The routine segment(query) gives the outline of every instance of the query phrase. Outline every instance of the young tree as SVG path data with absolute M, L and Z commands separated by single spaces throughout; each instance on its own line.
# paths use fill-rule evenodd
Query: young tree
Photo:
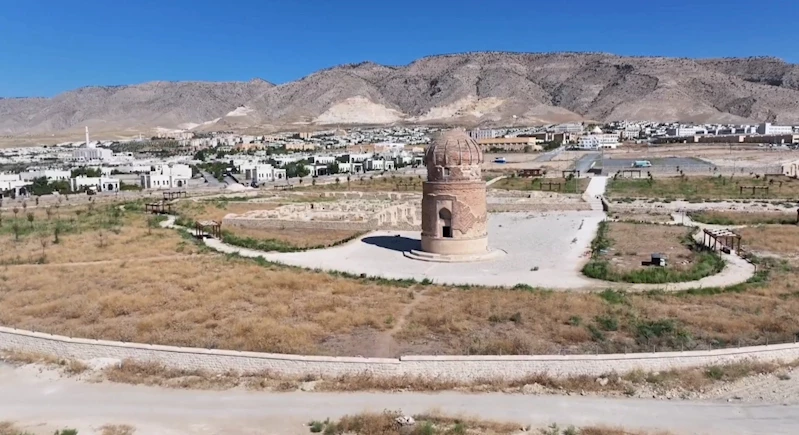
M 49 240 L 46 233 L 43 233 L 40 237 L 40 244 L 42 249 L 42 253 L 41 258 L 44 261 L 46 259 L 46 255 L 45 251 L 49 243 Z
M 15 241 L 19 241 L 20 230 L 21 230 L 18 223 L 15 220 L 12 225 L 12 231 L 15 237 Z
M 23 210 L 27 211 L 27 201 L 23 200 L 22 202 L 22 206 Z
M 57 221 L 55 226 L 53 228 L 53 234 L 54 238 L 53 243 L 55 244 L 59 244 L 60 242 L 60 237 L 59 239 L 60 234 L 62 231 L 61 222 Z
M 16 219 L 20 210 L 18 210 L 20 209 L 16 206 L 12 208 L 12 211 L 14 215 L 15 220 Z
M 34 219 L 35 219 L 34 213 L 30 212 L 29 211 L 26 215 L 26 216 L 31 228 L 33 228 Z

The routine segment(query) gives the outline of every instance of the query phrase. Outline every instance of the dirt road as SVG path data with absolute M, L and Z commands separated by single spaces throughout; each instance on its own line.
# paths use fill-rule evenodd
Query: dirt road
M 49 427 L 74 427 L 84 434 L 90 434 L 103 424 L 129 424 L 135 426 L 139 434 L 308 434 L 308 428 L 303 425 L 312 419 L 333 418 L 366 410 L 400 409 L 409 414 L 437 409 L 447 413 L 474 416 L 542 427 L 550 423 L 582 425 L 600 424 L 645 429 L 665 429 L 677 434 L 795 434 L 799 425 L 799 406 L 765 405 L 719 402 L 700 402 L 565 396 L 527 396 L 523 395 L 447 393 L 433 394 L 407 393 L 271 393 L 240 391 L 189 391 L 111 384 L 89 384 L 53 376 L 48 372 L 40 373 L 31 366 L 16 369 L 0 364 L 0 421 L 13 420 L 28 428 L 47 423 Z

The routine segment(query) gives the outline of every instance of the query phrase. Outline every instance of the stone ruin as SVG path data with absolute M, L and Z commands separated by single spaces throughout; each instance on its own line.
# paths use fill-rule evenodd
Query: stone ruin
M 297 203 L 285 205 L 272 210 L 255 210 L 240 214 L 228 214 L 223 220 L 223 226 L 246 228 L 297 228 L 320 229 L 341 229 L 363 231 L 386 230 L 419 230 L 421 223 L 421 210 L 416 202 L 399 202 L 387 200 L 367 199 L 365 200 L 347 200 Z

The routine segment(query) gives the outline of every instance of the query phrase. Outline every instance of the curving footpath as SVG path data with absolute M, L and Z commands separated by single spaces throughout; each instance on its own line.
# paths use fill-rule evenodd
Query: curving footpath
M 447 392 L 434 394 L 412 393 L 272 393 L 235 390 L 219 391 L 191 391 L 113 384 L 90 384 L 67 379 L 57 379 L 24 367 L 17 370 L 0 364 L 0 421 L 16 421 L 23 425 L 48 425 L 77 428 L 80 433 L 92 433 L 103 424 L 131 424 L 141 434 L 206 434 L 215 433 L 238 434 L 248 433 L 292 435 L 308 434 L 307 422 L 314 419 L 322 420 L 365 411 L 380 412 L 387 408 L 413 414 L 436 410 L 451 414 L 514 422 L 540 428 L 555 422 L 562 426 L 605 425 L 644 430 L 667 430 L 675 434 L 737 435 L 742 434 L 796 434 L 799 423 L 799 405 L 766 404 L 750 405 L 737 403 L 676 401 L 641 399 L 592 397 L 536 396 L 497 393 L 477 394 Z

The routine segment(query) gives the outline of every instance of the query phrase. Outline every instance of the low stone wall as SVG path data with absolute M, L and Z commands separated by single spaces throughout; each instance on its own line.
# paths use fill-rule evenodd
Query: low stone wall
M 245 218 L 224 218 L 222 224 L 223 228 L 235 227 L 253 229 L 284 229 L 288 228 L 297 229 L 323 229 L 336 230 L 359 231 L 373 231 L 378 229 L 377 225 L 373 224 L 368 221 L 312 221 L 290 220 Z
M 487 207 L 489 213 L 516 212 L 533 212 L 556 211 L 590 211 L 591 207 L 589 203 L 581 203 L 489 203 Z
M 397 359 L 373 358 L 305 356 L 175 347 L 72 338 L 0 327 L 0 349 L 13 350 L 46 354 L 69 359 L 87 360 L 98 358 L 130 359 L 143 362 L 158 362 L 169 368 L 206 371 L 216 373 L 234 370 L 244 373 L 268 372 L 274 375 L 295 377 L 309 375 L 328 377 L 347 375 L 371 374 L 375 376 L 403 376 L 445 379 L 466 382 L 500 378 L 508 380 L 521 379 L 533 374 L 544 373 L 554 377 L 562 377 L 580 375 L 597 376 L 611 372 L 624 373 L 637 369 L 656 371 L 728 363 L 749 359 L 764 361 L 791 361 L 799 358 L 799 343 L 705 351 L 594 355 L 492 356 L 408 356 Z

